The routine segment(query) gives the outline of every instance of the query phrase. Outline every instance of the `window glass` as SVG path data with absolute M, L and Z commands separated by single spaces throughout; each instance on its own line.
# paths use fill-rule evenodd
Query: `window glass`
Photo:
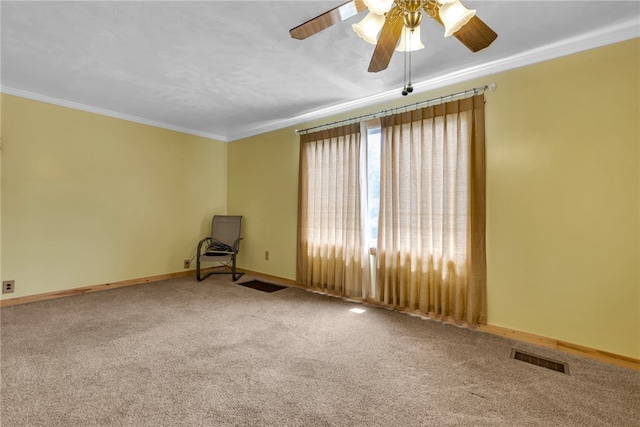
M 377 246 L 378 224 L 378 220 L 380 196 L 380 166 L 381 144 L 381 130 L 379 126 L 374 127 L 368 127 L 367 134 L 367 163 L 368 203 L 368 216 L 367 225 L 368 231 L 367 235 L 370 247 L 374 248 Z

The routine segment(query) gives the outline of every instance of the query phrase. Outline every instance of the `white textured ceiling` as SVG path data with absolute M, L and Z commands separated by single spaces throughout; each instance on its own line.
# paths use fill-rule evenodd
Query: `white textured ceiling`
M 376 74 L 366 72 L 374 48 L 353 34 L 350 26 L 364 17 L 364 13 L 302 41 L 291 39 L 287 30 L 341 3 L 345 1 L 229 1 L 63 2 L 1 1 L 1 84 L 4 92 L 90 110 L 229 141 L 375 102 L 399 97 L 403 82 L 403 56 L 396 51 L 388 69 Z M 416 92 L 592 47 L 636 37 L 640 34 L 640 2 L 634 1 L 463 1 L 500 35 L 486 50 L 473 54 L 453 37 L 443 38 L 441 26 L 426 18 L 421 26 L 424 49 L 413 54 L 413 80 Z

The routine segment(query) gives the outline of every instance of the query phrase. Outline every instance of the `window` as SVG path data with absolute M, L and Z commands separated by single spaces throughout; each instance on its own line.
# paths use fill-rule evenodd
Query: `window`
M 474 323 L 486 323 L 484 228 L 484 98 L 480 96 L 385 117 L 362 125 L 357 123 L 301 136 L 301 146 L 297 280 L 301 283 L 343 295 L 364 298 L 371 296 L 377 301 L 389 305 Z M 369 255 L 375 247 L 375 270 L 369 275 Z
M 381 145 L 381 129 L 378 123 L 377 125 L 368 126 L 367 131 L 367 190 L 368 194 L 367 211 L 368 211 L 366 228 L 367 232 L 367 241 L 370 248 L 375 248 L 377 244 L 378 230 L 378 218 L 380 202 L 380 167 Z

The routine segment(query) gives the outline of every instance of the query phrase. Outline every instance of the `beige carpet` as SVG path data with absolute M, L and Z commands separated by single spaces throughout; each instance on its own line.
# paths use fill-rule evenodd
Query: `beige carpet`
M 359 305 L 294 288 L 267 293 L 233 284 L 226 275 L 197 283 L 194 278 L 179 279 L 5 308 L 1 311 L 1 427 L 26 426 L 593 426 L 638 426 L 640 418 L 640 373 L 629 370 L 516 342 L 504 338 L 368 306 L 361 315 L 348 311 Z M 509 358 L 512 347 L 569 363 L 569 376 Z

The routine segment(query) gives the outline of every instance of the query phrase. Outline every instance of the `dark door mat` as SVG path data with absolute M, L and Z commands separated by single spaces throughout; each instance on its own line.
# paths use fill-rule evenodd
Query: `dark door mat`
M 261 291 L 270 293 L 281 290 L 286 288 L 285 286 L 281 286 L 256 280 L 251 281 L 237 284 L 239 285 L 254 289 Z

